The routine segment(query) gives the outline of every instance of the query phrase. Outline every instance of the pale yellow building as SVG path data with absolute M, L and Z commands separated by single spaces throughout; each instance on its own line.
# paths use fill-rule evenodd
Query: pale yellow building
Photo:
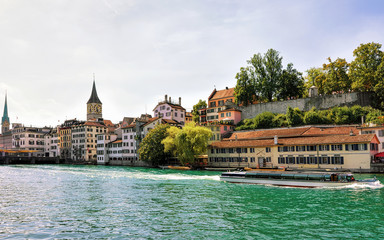
M 360 135 L 356 127 L 352 126 L 335 127 L 323 126 L 321 127 L 306 127 L 235 132 L 230 137 L 218 142 L 213 142 L 209 147 L 208 155 L 209 159 L 208 165 L 214 167 L 236 167 L 241 168 L 246 167 L 255 168 L 259 168 L 281 167 L 295 169 L 347 169 L 353 171 L 362 171 L 369 172 L 375 155 L 378 151 L 379 141 L 375 134 L 366 134 Z

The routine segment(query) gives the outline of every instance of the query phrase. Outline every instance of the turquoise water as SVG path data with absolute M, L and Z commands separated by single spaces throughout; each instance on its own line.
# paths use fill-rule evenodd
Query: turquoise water
M 18 165 L 14 166 L 0 166 L 0 239 L 345 239 L 384 239 L 384 188 L 373 188 L 307 189 L 234 184 L 219 182 L 219 172 L 165 170 L 121 167 L 43 165 Z M 374 175 L 355 175 L 358 179 Z M 384 175 L 377 176 L 384 184 Z

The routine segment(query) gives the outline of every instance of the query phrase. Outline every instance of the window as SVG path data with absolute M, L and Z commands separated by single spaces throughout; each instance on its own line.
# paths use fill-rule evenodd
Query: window
M 342 145 L 340 144 L 336 145 L 331 145 L 331 150 L 334 151 L 342 151 L 343 149 L 342 150 Z
M 306 151 L 316 151 L 316 145 L 308 145 L 306 149 L 308 150 Z
M 317 164 L 317 157 L 313 156 L 309 156 L 307 160 L 307 163 L 310 164 Z
M 325 155 L 319 157 L 319 164 L 329 164 L 329 157 L 327 156 L 323 156 Z
M 229 148 L 228 151 L 230 153 L 234 153 L 234 149 L 233 148 Z
M 302 156 L 298 156 L 297 159 L 297 164 L 306 164 L 306 157 Z
M 255 157 L 251 157 L 250 160 L 250 162 L 255 162 Z
M 250 148 L 250 153 L 254 153 L 255 151 L 255 149 L 254 148 Z
M 281 156 L 279 157 L 278 158 L 278 164 L 285 164 L 285 158 Z
M 223 118 L 224 117 L 224 113 L 221 113 L 221 117 Z
M 319 151 L 329 151 L 329 145 L 319 145 Z
M 289 164 L 295 164 L 295 158 L 292 156 L 288 156 L 286 159 L 286 163 Z
M 221 151 L 221 153 L 226 153 L 226 149 L 224 148 L 220 149 Z
M 271 148 L 270 147 L 266 147 L 266 152 L 271 152 Z
M 304 146 L 296 146 L 296 151 L 305 151 L 306 149 L 306 147 Z
M 266 157 L 265 160 L 267 162 L 271 162 L 271 157 Z

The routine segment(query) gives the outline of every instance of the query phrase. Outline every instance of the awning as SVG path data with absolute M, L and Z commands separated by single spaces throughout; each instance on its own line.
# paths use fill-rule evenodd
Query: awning
M 379 153 L 375 154 L 375 157 L 384 157 L 384 152 Z

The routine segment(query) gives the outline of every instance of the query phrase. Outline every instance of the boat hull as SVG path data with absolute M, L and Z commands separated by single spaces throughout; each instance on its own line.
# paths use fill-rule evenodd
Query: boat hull
M 306 181 L 297 181 L 274 179 L 254 179 L 236 178 L 220 177 L 220 180 L 232 183 L 256 184 L 267 185 L 283 186 L 290 187 L 316 188 L 323 187 L 337 187 L 351 185 L 355 183 L 356 182 L 334 182 Z

